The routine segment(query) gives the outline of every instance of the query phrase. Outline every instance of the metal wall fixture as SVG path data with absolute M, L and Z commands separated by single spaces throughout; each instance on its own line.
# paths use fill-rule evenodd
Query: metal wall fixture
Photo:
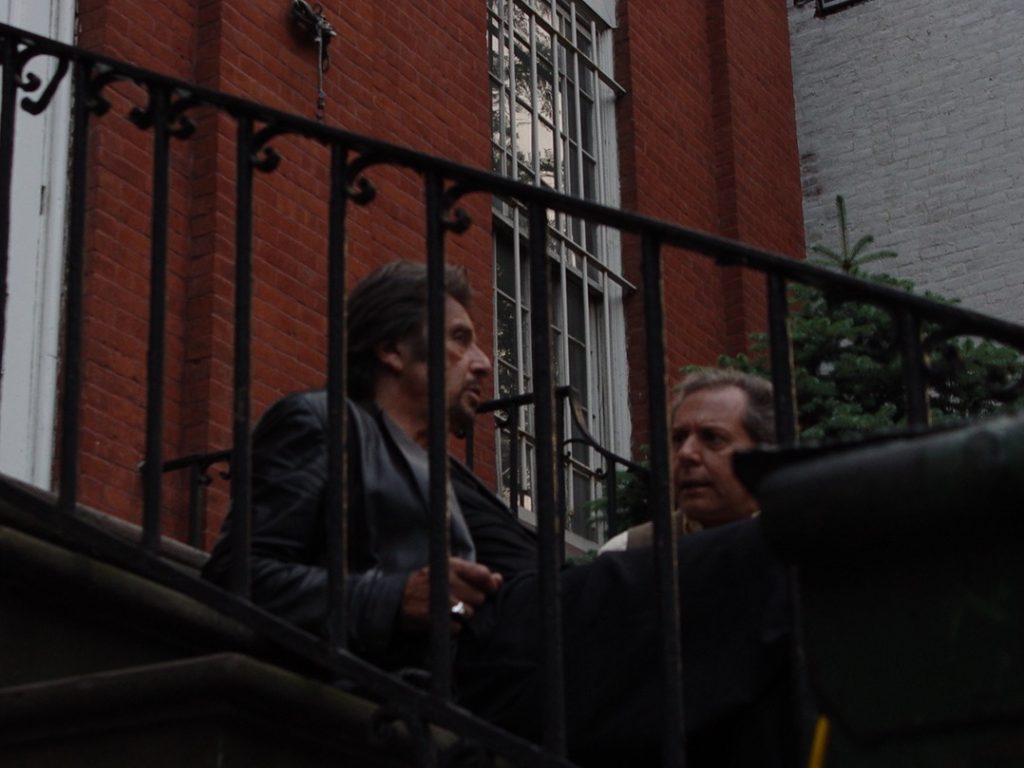
M 863 2 L 865 0 L 816 0 L 816 15 L 823 16 L 842 10 L 847 7 Z
M 815 15 L 821 17 L 842 10 L 849 6 L 859 4 L 867 0 L 793 0 L 793 7 L 803 7 L 807 5 L 813 4 L 815 8 Z
M 326 102 L 326 94 L 324 86 L 324 75 L 329 68 L 330 62 L 328 49 L 330 41 L 337 34 L 324 15 L 322 4 L 318 3 L 314 6 L 305 0 L 292 0 L 291 20 L 294 26 L 301 34 L 309 38 L 310 42 L 317 47 L 317 58 L 318 90 L 316 108 L 316 116 L 318 120 L 323 121 Z

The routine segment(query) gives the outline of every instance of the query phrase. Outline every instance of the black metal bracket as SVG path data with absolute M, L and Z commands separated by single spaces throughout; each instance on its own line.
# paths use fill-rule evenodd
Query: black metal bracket
M 326 97 L 324 86 L 324 73 L 328 70 L 330 63 L 328 49 L 330 41 L 337 34 L 326 18 L 321 4 L 312 5 L 306 0 L 292 0 L 292 11 L 291 16 L 294 26 L 303 34 L 309 37 L 312 44 L 317 45 L 318 61 L 318 90 L 316 110 L 316 116 L 318 120 L 323 120 Z

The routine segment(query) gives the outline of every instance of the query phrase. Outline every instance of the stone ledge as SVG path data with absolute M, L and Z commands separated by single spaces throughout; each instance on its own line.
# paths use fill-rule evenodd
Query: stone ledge
M 383 743 L 372 728 L 375 705 L 350 693 L 238 654 L 219 654 L 129 668 L 0 689 L 0 764 L 36 768 L 77 764 L 98 768 L 143 764 L 153 768 L 181 765 L 327 767 L 347 763 L 365 766 L 402 766 L 415 764 L 408 733 L 400 728 L 389 729 L 391 743 Z M 434 728 L 431 736 L 440 747 L 455 741 L 451 735 Z

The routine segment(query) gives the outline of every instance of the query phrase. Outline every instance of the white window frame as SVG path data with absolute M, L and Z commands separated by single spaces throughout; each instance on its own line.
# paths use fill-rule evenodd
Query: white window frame
M 8 288 L 2 378 L 0 389 L 0 472 L 49 490 L 52 482 L 60 317 L 67 194 L 67 176 L 70 139 L 70 78 L 66 76 L 47 110 L 37 117 L 19 109 L 15 119 L 15 149 L 12 179 Z M 0 21 L 68 43 L 74 40 L 75 0 L 0 0 Z M 46 84 L 56 70 L 54 59 L 37 57 L 26 67 Z
M 582 193 L 586 186 L 583 177 L 585 158 L 579 108 L 575 109 L 575 126 L 564 125 L 563 95 L 560 91 L 562 57 L 553 52 L 551 62 L 553 85 L 549 118 L 544 116 L 538 98 L 538 36 L 561 40 L 568 48 L 575 48 L 578 36 L 591 38 L 590 56 L 577 49 L 565 84 L 574 83 L 571 95 L 578 105 L 581 91 L 580 62 L 593 64 L 592 74 L 596 115 L 594 143 L 596 169 L 594 189 L 589 198 L 613 207 L 619 205 L 619 171 L 614 119 L 615 99 L 623 90 L 612 78 L 612 29 L 614 21 L 614 0 L 585 3 L 578 0 L 516 0 L 489 3 L 489 49 L 494 43 L 493 27 L 497 26 L 502 54 L 514 49 L 514 8 L 528 16 L 529 35 L 517 39 L 528 48 L 530 105 L 512 110 L 517 95 L 507 82 L 515 81 L 516 55 L 508 54 L 509 77 L 491 76 L 493 110 L 496 105 L 499 117 L 491 122 L 500 136 L 492 136 L 494 170 L 538 184 L 542 180 L 540 130 L 549 132 L 555 174 L 548 173 L 544 184 L 562 191 Z M 622 298 L 627 285 L 623 280 L 619 231 L 599 226 L 593 243 L 585 233 L 576 244 L 571 223 L 550 213 L 549 242 L 557 316 L 553 320 L 556 343 L 558 384 L 564 384 L 569 370 L 569 317 L 568 284 L 583 288 L 583 338 L 588 429 L 607 447 L 625 456 L 629 451 L 630 422 L 626 396 L 628 383 Z M 527 230 L 524 210 L 497 199 L 494 206 L 495 246 L 495 388 L 498 398 L 509 393 L 500 389 L 504 367 L 514 370 L 516 392 L 530 391 L 529 337 L 525 327 L 529 304 L 525 276 L 527 262 L 519 255 Z M 572 486 L 573 469 L 589 476 L 589 497 L 594 498 L 604 490 L 592 471 L 602 463 L 593 450 L 578 450 L 565 477 L 568 509 L 580 511 Z M 532 418 L 527 408 L 520 429 L 520 488 L 528 489 L 532 452 Z M 500 320 L 511 301 L 515 309 L 515 361 L 510 367 L 501 359 Z M 499 239 L 511 244 L 514 288 L 507 294 L 499 290 Z M 516 125 L 524 112 L 530 122 L 529 175 L 522 177 Z M 566 527 L 567 544 L 579 550 L 591 549 L 604 539 L 603 525 L 589 538 Z M 522 519 L 535 523 L 528 492 L 515 501 Z M 564 176 L 574 165 L 561 159 L 570 148 L 576 155 L 574 183 Z M 559 18 L 556 8 L 564 8 L 566 29 L 556 31 L 550 21 Z M 501 436 L 497 437 L 499 484 L 503 468 Z M 567 415 L 564 426 L 568 435 L 571 425 Z

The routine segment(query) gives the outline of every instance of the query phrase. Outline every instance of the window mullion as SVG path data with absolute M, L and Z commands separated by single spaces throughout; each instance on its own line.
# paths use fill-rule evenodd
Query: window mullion
M 518 391 L 523 392 L 525 384 L 525 369 L 527 357 L 525 352 L 522 332 L 524 296 L 522 290 L 522 257 L 520 245 L 520 214 L 517 208 L 513 208 L 513 224 L 512 228 L 513 248 L 514 300 L 515 322 L 515 348 Z
M 564 192 L 565 182 L 562 164 L 562 150 L 563 132 L 561 122 L 561 91 L 560 84 L 559 45 L 557 36 L 553 32 L 551 37 L 552 81 L 552 110 L 555 175 L 556 191 Z M 556 220 L 559 231 L 564 231 L 565 223 L 565 214 L 560 212 L 556 216 Z M 555 4 L 556 0 L 552 0 L 552 18 L 557 19 Z
M 530 14 L 530 69 L 531 97 L 531 133 L 532 165 L 535 185 L 540 186 L 541 182 L 539 139 L 540 132 L 538 95 L 539 91 L 537 69 L 538 54 L 537 49 L 536 22 L 536 15 Z
M 560 319 L 562 330 L 558 353 L 561 359 L 561 368 L 563 380 L 560 384 L 568 385 L 572 384 L 570 373 L 570 339 L 568 315 L 568 277 L 566 267 L 566 247 L 564 241 L 560 241 L 558 252 L 558 261 L 560 281 Z M 574 509 L 574 490 L 572 482 L 565 482 L 566 510 Z M 563 406 L 561 416 L 563 423 L 563 435 L 571 436 L 569 419 L 567 410 Z M 568 478 L 571 480 L 571 471 Z
M 523 310 L 525 298 L 523 293 L 521 240 L 520 233 L 520 213 L 517 207 L 513 207 L 513 225 L 512 229 L 513 245 L 513 266 L 514 282 L 515 344 L 517 387 L 518 392 L 525 392 L 527 356 L 522 332 L 523 324 Z M 525 479 L 528 471 L 526 441 L 521 438 L 520 433 L 525 425 L 517 418 L 518 430 L 510 435 L 509 451 L 519 451 L 519 481 L 517 485 L 521 494 L 526 490 Z M 510 498 L 510 505 L 517 516 L 521 500 Z
M 579 197 L 585 199 L 585 191 L 583 179 L 583 170 L 582 141 L 583 137 L 581 117 L 582 109 L 580 94 L 579 51 L 574 49 L 572 66 L 574 77 L 572 96 L 576 103 L 575 116 L 575 130 L 577 167 L 576 180 Z M 577 32 L 576 8 L 574 4 L 571 8 L 571 28 L 573 47 L 576 49 Z M 579 229 L 581 237 L 581 245 L 586 249 L 589 245 L 586 241 L 586 228 L 581 220 Z
M 506 5 L 508 10 L 506 21 L 508 47 L 509 59 L 508 57 L 509 75 L 508 80 L 510 119 L 509 123 L 510 129 L 511 174 L 509 174 L 512 179 L 518 179 L 518 154 L 516 120 L 516 95 L 515 91 L 516 75 L 514 19 L 514 2 L 510 2 Z
M 593 336 L 591 332 L 590 303 L 589 256 L 585 255 L 582 258 L 582 301 L 584 340 L 584 358 L 586 377 L 585 385 L 587 393 L 587 417 L 586 426 L 588 431 L 600 438 L 599 431 L 594 428 L 595 414 L 594 405 L 596 401 L 594 389 L 593 366 L 591 359 L 591 352 L 593 348 Z M 586 461 L 588 467 L 592 468 L 594 463 L 594 453 L 591 447 L 587 444 Z M 591 476 L 592 485 L 593 487 L 593 476 Z
M 594 126 L 594 134 L 595 146 L 592 152 L 595 158 L 595 186 L 599 192 L 601 203 L 606 201 L 609 182 L 607 175 L 607 170 L 599 160 L 605 155 L 603 140 L 603 121 L 601 117 L 602 104 L 600 99 L 602 86 L 599 79 L 595 77 L 593 100 Z M 591 21 L 590 32 L 595 57 L 599 62 L 601 58 L 600 44 L 595 23 Z M 605 256 L 602 237 L 597 236 L 597 241 L 592 248 L 593 252 L 598 255 L 600 262 L 605 263 Z
M 603 273 L 602 283 L 604 299 L 603 304 L 604 350 L 604 367 L 605 393 L 603 406 L 605 413 L 605 423 L 607 430 L 606 438 L 614 451 L 619 448 L 612 442 L 616 413 L 615 399 L 611 392 L 614 373 L 612 349 L 611 286 L 607 273 Z

